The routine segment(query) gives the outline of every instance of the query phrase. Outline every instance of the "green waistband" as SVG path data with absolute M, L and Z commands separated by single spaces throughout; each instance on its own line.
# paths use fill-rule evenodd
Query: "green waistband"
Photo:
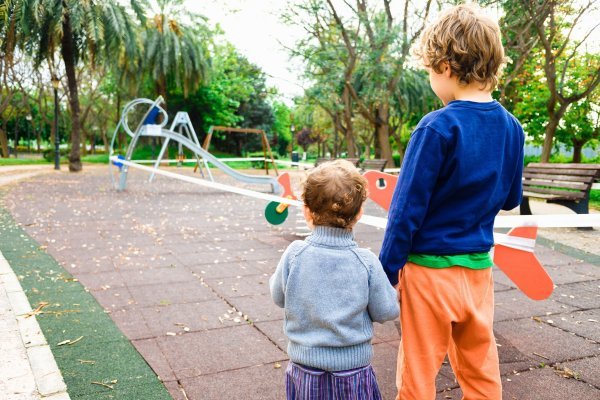
M 450 255 L 411 254 L 409 256 L 407 260 L 416 264 L 432 268 L 446 268 L 454 266 L 460 266 L 472 269 L 484 269 L 492 266 L 493 262 L 488 252 L 481 253 L 473 253 Z

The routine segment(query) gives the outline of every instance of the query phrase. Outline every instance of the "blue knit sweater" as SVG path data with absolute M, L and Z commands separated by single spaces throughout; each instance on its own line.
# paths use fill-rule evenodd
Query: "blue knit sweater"
M 392 284 L 398 283 L 398 272 L 406 263 L 409 253 L 436 255 L 447 255 L 488 252 L 493 244 L 493 225 L 495 217 L 500 209 L 509 210 L 520 204 L 522 193 L 522 182 L 524 133 L 519 122 L 496 101 L 481 103 L 466 101 L 452 101 L 446 107 L 428 114 L 422 119 L 413 133 L 409 142 L 389 211 L 388 222 L 380 255 L 380 259 Z
M 271 296 L 276 304 L 285 309 L 284 330 L 289 340 L 288 355 L 293 362 L 328 371 L 338 371 L 356 368 L 368 365 L 372 357 L 373 322 L 383 322 L 396 319 L 399 315 L 399 306 L 396 293 L 388 281 L 377 256 L 367 249 L 358 248 L 351 231 L 332 227 L 316 226 L 312 235 L 304 241 L 295 241 L 286 249 L 270 281 Z

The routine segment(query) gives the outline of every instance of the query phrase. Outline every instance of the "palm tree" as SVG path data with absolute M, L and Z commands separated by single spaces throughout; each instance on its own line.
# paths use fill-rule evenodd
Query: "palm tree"
M 148 71 L 154 82 L 157 93 L 167 99 L 167 85 L 173 84 L 182 86 L 184 97 L 188 95 L 189 91 L 194 89 L 206 78 L 210 60 L 207 46 L 209 42 L 211 33 L 204 23 L 205 19 L 199 15 L 186 11 L 183 6 L 183 0 L 156 0 L 156 6 L 157 10 L 153 18 L 148 19 L 143 37 L 144 49 L 144 69 Z M 190 20 L 188 24 L 184 23 L 185 20 Z
M 118 0 L 14 0 L 10 18 L 16 28 L 17 43 L 23 50 L 32 54 L 38 67 L 44 60 L 54 66 L 54 55 L 59 52 L 63 62 L 66 74 L 72 123 L 71 140 L 71 152 L 69 156 L 69 171 L 80 171 L 82 167 L 80 157 L 81 133 L 80 107 L 76 71 L 77 63 L 86 62 L 91 69 L 98 63 L 111 59 L 123 49 L 133 58 L 138 48 L 137 31 L 128 11 Z M 143 10 L 146 0 L 130 0 L 131 7 L 140 20 L 145 21 Z

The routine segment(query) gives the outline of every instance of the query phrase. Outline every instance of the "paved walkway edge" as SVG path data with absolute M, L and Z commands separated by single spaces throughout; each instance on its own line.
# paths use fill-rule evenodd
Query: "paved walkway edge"
M 581 250 L 559 242 L 539 235 L 537 239 L 540 245 L 544 246 L 570 256 L 577 259 L 581 260 L 594 265 L 600 266 L 600 256 L 592 253 L 586 252 Z
M 165 386 L 129 340 L 123 335 L 109 315 L 98 303 L 95 298 L 48 253 L 19 226 L 7 210 L 0 205 L 0 250 L 8 263 L 13 277 L 11 285 L 19 284 L 22 289 L 18 294 L 10 294 L 16 317 L 32 311 L 30 304 L 40 308 L 36 318 L 50 351 L 45 352 L 34 347 L 22 357 L 33 355 L 36 365 L 31 369 L 47 367 L 51 358 L 62 374 L 68 395 L 73 400 L 99 400 L 119 398 L 125 400 L 166 400 L 171 398 Z M 0 341 L 0 394 L 5 378 L 1 375 L 4 365 L 4 349 L 16 348 L 25 341 L 19 337 L 17 341 Z M 9 400 L 41 399 L 46 400 L 64 400 L 66 397 L 43 397 L 33 394 L 26 395 L 20 394 Z M 1 295 L 4 291 L 4 273 L 0 285 L 0 306 L 7 309 L 8 300 L 3 301 Z M 0 335 L 4 336 L 4 319 L 0 317 Z M 20 356 L 18 351 L 13 351 L 14 356 Z M 18 324 L 12 330 L 19 331 Z M 3 194 L 0 189 L 0 204 Z M 42 376 L 50 372 L 45 369 Z
M 10 369 L 0 368 L 0 375 L 6 387 L 4 389 L 7 396 L 21 394 L 23 389 L 36 398 L 58 400 L 70 400 L 62 375 L 58 367 L 51 350 L 43 334 L 27 298 L 20 284 L 18 278 L 0 251 L 0 289 L 6 294 L 8 309 L 1 317 L 8 327 L 6 334 L 8 340 L 15 339 L 12 343 L 20 341 L 19 346 L 16 350 L 27 357 L 18 357 L 12 361 L 18 365 L 11 363 L 5 363 Z M 24 375 L 14 376 L 19 373 Z

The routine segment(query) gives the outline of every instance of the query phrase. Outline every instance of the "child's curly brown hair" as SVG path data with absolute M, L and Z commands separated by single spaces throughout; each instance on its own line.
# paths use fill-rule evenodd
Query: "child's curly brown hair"
M 309 173 L 304 183 L 302 198 L 310 212 L 315 226 L 327 226 L 351 229 L 354 224 L 364 202 L 368 195 L 368 182 L 359 172 L 353 164 L 345 160 L 336 160 L 321 164 Z
M 414 53 L 423 63 L 426 68 L 430 68 L 438 73 L 442 73 L 442 63 L 447 62 L 453 75 L 457 76 L 460 84 L 468 84 L 478 82 L 491 91 L 496 87 L 502 66 L 505 62 L 505 56 L 498 24 L 493 20 L 484 15 L 478 7 L 471 5 L 459 5 L 447 11 L 434 23 L 427 28 L 422 35 L 420 44 Z

